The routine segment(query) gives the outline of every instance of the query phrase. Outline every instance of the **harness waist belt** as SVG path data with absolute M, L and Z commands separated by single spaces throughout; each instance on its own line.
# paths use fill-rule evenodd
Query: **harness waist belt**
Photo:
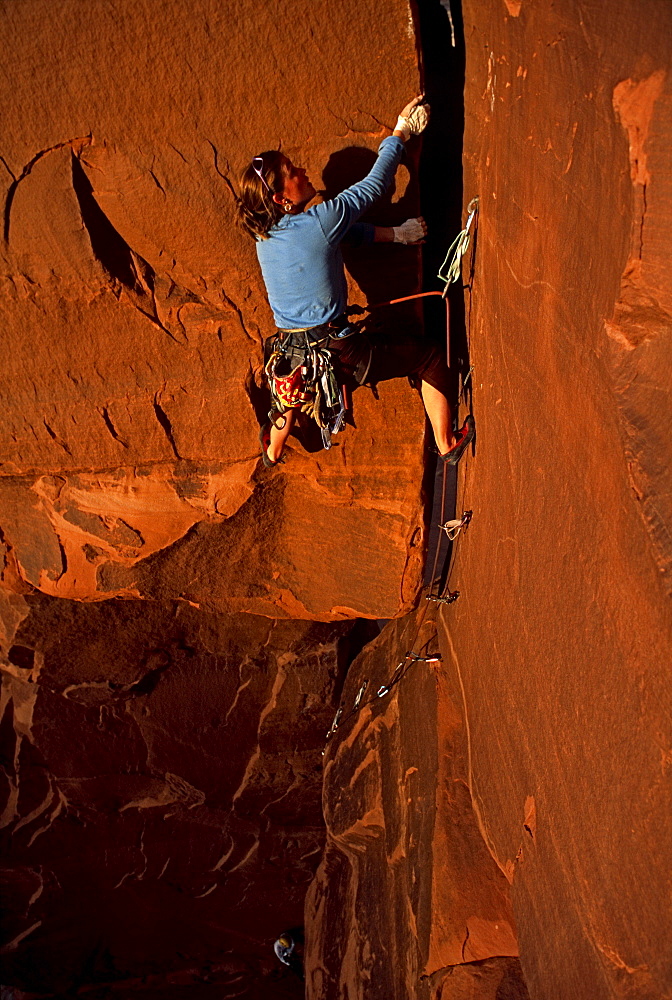
M 278 328 L 278 331 L 281 335 L 281 340 L 285 340 L 285 335 L 290 335 L 300 333 L 304 333 L 309 341 L 314 342 L 331 337 L 337 338 L 349 335 L 348 328 L 348 320 L 344 313 L 334 319 L 325 323 L 309 328 Z

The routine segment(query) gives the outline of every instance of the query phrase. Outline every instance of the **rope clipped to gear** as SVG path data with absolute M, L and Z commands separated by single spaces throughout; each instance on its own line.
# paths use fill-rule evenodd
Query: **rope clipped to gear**
M 406 654 L 406 656 L 398 665 L 392 677 L 388 683 L 381 685 L 376 693 L 377 698 L 385 697 L 390 691 L 394 685 L 398 683 L 409 668 L 415 662 L 421 662 L 430 663 L 441 662 L 441 656 L 437 654 L 433 656 L 422 656 L 411 651 Z
M 459 535 L 461 530 L 467 528 L 471 520 L 473 514 L 473 510 L 464 511 L 461 518 L 450 520 L 437 526 L 445 532 L 449 540 L 452 541 Z
M 344 716 L 345 705 L 341 704 L 336 712 L 331 726 L 325 738 L 326 742 L 330 740 L 341 724 L 343 724 L 358 713 L 363 708 L 374 703 L 379 699 L 385 697 L 395 685 L 399 683 L 414 662 L 436 663 L 441 661 L 441 655 L 423 656 L 410 650 L 398 664 L 392 676 L 385 684 L 381 685 L 375 693 L 364 702 L 362 700 L 369 684 L 368 678 L 364 680 L 357 692 L 350 711 Z M 322 757 L 327 750 L 322 750 Z
M 460 596 L 460 590 L 456 590 L 454 591 L 449 591 L 443 596 L 431 594 L 426 597 L 427 601 L 436 603 L 442 605 L 446 605 L 454 603 Z
M 449 248 L 445 259 L 438 272 L 438 276 L 445 284 L 443 296 L 447 295 L 449 285 L 458 281 L 461 275 L 461 267 L 462 259 L 469 246 L 471 238 L 470 230 L 478 212 L 479 198 L 474 196 L 467 207 L 468 217 L 465 227 L 458 235 Z

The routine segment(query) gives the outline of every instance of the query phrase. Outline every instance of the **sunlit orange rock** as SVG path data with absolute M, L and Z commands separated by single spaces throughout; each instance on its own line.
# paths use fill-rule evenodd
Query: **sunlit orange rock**
M 424 416 L 419 399 L 406 383 L 383 386 L 379 402 L 365 389 L 355 395 L 354 420 L 329 454 L 295 441 L 287 465 L 270 475 L 259 471 L 258 424 L 269 404 L 260 388 L 263 340 L 274 331 L 251 241 L 234 226 L 235 178 L 257 150 L 280 145 L 307 165 L 317 183 L 326 169 L 330 189 L 362 176 L 418 81 L 414 35 L 406 3 L 396 0 L 388 10 L 384 43 L 366 30 L 370 14 L 354 1 L 328 14 L 308 2 L 292 6 L 291 44 L 269 8 L 228 12 L 216 0 L 122 3 L 119 12 L 62 0 L 46 5 L 30 1 L 3 11 L 3 38 L 14 55 L 11 86 L 4 94 L 3 162 L 5 217 L 0 315 L 5 348 L 0 396 L 3 405 L 0 527 L 20 577 L 44 593 L 83 600 L 162 594 L 227 611 L 233 608 L 279 617 L 327 619 L 391 616 L 410 609 L 421 573 Z M 388 245 L 376 248 L 377 267 L 358 266 L 352 301 L 376 300 L 418 288 L 419 250 Z M 386 224 L 418 210 L 413 157 L 399 168 L 397 189 L 381 208 Z M 216 553 L 206 588 L 195 579 L 211 536 Z M 337 552 L 349 549 L 371 572 L 343 573 Z M 287 62 L 288 43 L 303 56 L 288 76 L 277 69 Z M 356 59 L 343 58 L 344 39 L 360 37 Z M 165 565 L 154 555 L 180 549 Z M 402 311 L 399 322 L 419 322 Z
M 672 990 L 669 954 L 672 795 L 670 791 L 672 622 L 670 612 L 672 417 L 672 269 L 672 137 L 671 8 L 657 2 L 590 7 L 584 4 L 465 0 L 462 11 L 466 47 L 464 205 L 479 197 L 477 232 L 463 274 L 471 276 L 465 314 L 477 448 L 461 462 L 456 513 L 473 510 L 472 522 L 456 543 L 450 583 L 460 599 L 427 614 L 437 625 L 416 638 L 412 624 L 366 651 L 353 666 L 343 693 L 344 717 L 355 712 L 335 733 L 325 763 L 327 846 L 306 906 L 315 927 L 308 990 L 309 997 L 524 998 L 539 1000 L 655 1000 Z M 443 656 L 440 665 L 413 664 L 390 695 L 353 710 L 360 684 L 369 677 L 371 691 L 390 678 L 410 648 L 420 652 L 428 636 Z

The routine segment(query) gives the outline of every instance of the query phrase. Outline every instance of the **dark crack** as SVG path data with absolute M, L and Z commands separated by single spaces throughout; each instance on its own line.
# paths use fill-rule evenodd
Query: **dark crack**
M 128 448 L 128 443 L 119 436 L 109 415 L 108 407 L 101 407 L 99 411 L 109 432 L 115 441 L 122 445 L 124 448 Z
M 35 651 L 28 647 L 21 645 L 12 645 L 8 651 L 7 658 L 10 663 L 24 670 L 32 670 L 34 665 Z
M 170 444 L 176 459 L 181 460 L 181 456 L 178 450 L 174 439 L 171 421 L 168 416 L 159 403 L 156 396 L 153 402 L 154 411 L 158 421 L 164 432 Z
M 165 190 L 155 174 L 151 169 L 150 174 L 156 185 L 160 190 L 166 198 L 166 194 Z
M 232 196 L 237 200 L 236 193 L 230 180 L 227 172 L 226 174 L 221 171 L 219 165 L 219 154 L 217 148 L 211 140 L 207 139 L 207 141 L 213 152 L 215 170 L 218 174 L 225 182 Z M 227 160 L 227 171 L 230 171 L 230 166 Z
M 247 329 L 242 310 L 232 299 L 227 296 L 222 288 L 221 293 L 222 297 L 228 307 L 236 314 L 241 328 L 246 337 L 252 342 L 258 346 L 260 343 L 260 339 L 253 337 Z
M 4 166 L 11 177 L 13 181 L 17 181 L 16 176 L 8 164 L 4 157 L 0 156 L 0 161 Z
M 60 438 L 44 418 L 43 419 L 43 423 L 49 435 L 54 442 L 65 451 L 68 456 L 72 457 L 72 451 L 66 442 Z
M 179 149 L 171 143 L 169 142 L 166 144 L 172 148 L 183 161 L 186 165 L 189 162 Z
M 72 162 L 72 183 L 79 205 L 83 223 L 88 233 L 93 253 L 114 284 L 121 285 L 127 292 L 130 300 L 136 309 L 159 329 L 177 343 L 182 343 L 160 320 L 156 304 L 155 289 L 156 275 L 151 265 L 132 249 L 115 228 L 97 203 L 91 183 L 77 157 L 73 153 Z M 166 194 L 154 174 L 150 171 L 159 188 Z
M 466 935 L 462 947 L 461 951 L 461 955 L 463 962 L 466 961 L 465 956 L 466 947 L 470 937 L 470 933 L 468 925 L 466 927 Z
M 72 183 L 78 201 L 83 222 L 87 230 L 94 255 L 102 265 L 106 272 L 128 289 L 141 294 L 145 293 L 134 268 L 131 248 L 117 231 L 99 206 L 94 196 L 92 186 L 77 157 L 72 155 Z

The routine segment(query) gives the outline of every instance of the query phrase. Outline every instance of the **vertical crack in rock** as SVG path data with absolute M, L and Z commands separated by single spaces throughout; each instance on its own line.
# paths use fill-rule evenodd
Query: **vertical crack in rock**
M 66 575 L 68 567 L 68 561 L 66 551 L 64 546 L 59 537 L 58 542 L 58 546 L 61 558 L 62 565 L 60 571 L 56 577 L 56 580 L 60 580 L 64 576 Z
M 157 420 L 162 428 L 171 447 L 175 456 L 178 460 L 182 457 L 178 450 L 174 439 L 171 422 L 167 414 L 158 401 L 158 397 L 155 396 L 153 403 L 154 410 Z
M 211 140 L 206 140 L 212 149 L 213 153 L 215 169 L 219 176 L 223 179 L 234 199 L 237 200 L 237 197 L 228 175 L 228 171 L 230 171 L 230 164 L 226 160 L 227 173 L 222 173 L 219 167 L 219 154 L 217 148 Z
M 466 951 L 467 945 L 469 941 L 470 935 L 470 930 L 468 924 L 466 926 L 466 935 L 463 942 L 461 952 L 463 961 L 466 961 Z

